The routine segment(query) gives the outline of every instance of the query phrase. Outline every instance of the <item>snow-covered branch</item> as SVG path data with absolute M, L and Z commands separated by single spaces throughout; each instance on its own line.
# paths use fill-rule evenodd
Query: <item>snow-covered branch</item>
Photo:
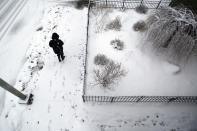
M 171 8 L 167 7 L 169 8 L 164 8 L 153 11 L 151 15 L 148 17 L 147 21 L 148 29 L 146 33 L 146 39 L 151 42 L 153 43 L 153 47 L 157 49 L 158 51 L 165 50 L 166 54 L 176 63 L 186 62 L 191 56 L 192 55 L 196 53 L 195 50 L 197 42 L 196 43 L 197 37 L 197 21 L 195 20 L 195 16 L 192 12 L 192 11 L 186 8 L 176 9 Z

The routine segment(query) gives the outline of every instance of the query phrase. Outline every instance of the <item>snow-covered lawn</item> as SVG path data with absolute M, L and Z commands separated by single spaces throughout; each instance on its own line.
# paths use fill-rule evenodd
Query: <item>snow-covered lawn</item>
M 88 53 L 87 80 L 86 95 L 90 95 L 129 96 L 143 95 L 154 96 L 177 96 L 181 95 L 186 96 L 197 96 L 197 72 L 195 68 L 196 63 L 189 63 L 186 67 L 181 70 L 179 66 L 170 63 L 160 58 L 161 57 L 154 56 L 155 54 L 147 51 L 142 48 L 144 45 L 141 43 L 149 44 L 143 41 L 143 33 L 137 32 L 133 30 L 133 25 L 137 22 L 146 19 L 148 15 L 144 14 L 139 14 L 134 10 L 130 9 L 124 11 L 117 9 L 101 9 L 97 8 L 90 11 L 90 17 L 89 38 Z M 95 77 L 94 69 L 103 68 L 103 67 L 94 64 L 94 59 L 97 54 L 104 54 L 108 58 L 116 62 L 121 63 L 122 67 L 127 74 L 120 79 L 119 78 L 117 83 L 110 85 L 110 89 L 106 88 L 101 85 L 94 79 Z M 120 19 L 121 25 L 120 31 L 112 29 L 107 29 L 107 25 L 111 22 L 115 20 L 116 18 Z M 111 45 L 111 41 L 116 39 L 121 40 L 124 45 L 122 50 L 117 50 Z
M 110 104 L 88 103 L 82 103 L 83 81 L 83 74 L 84 70 L 83 66 L 85 57 L 86 30 L 87 16 L 87 8 L 79 10 L 69 6 L 63 6 L 51 5 L 46 8 L 42 19 L 35 29 L 36 30 L 30 42 L 30 46 L 26 54 L 26 61 L 17 78 L 15 86 L 19 90 L 24 89 L 23 93 L 31 91 L 34 95 L 34 101 L 32 105 L 22 105 L 18 104 L 18 99 L 14 96 L 6 92 L 6 97 L 5 106 L 1 115 L 0 116 L 0 130 L 3 131 L 70 131 L 141 131 L 189 131 L 196 130 L 196 123 L 197 117 L 195 105 L 183 105 L 147 104 Z M 64 50 L 66 57 L 65 61 L 59 64 L 57 57 L 48 45 L 52 32 L 57 32 L 62 40 L 64 41 Z

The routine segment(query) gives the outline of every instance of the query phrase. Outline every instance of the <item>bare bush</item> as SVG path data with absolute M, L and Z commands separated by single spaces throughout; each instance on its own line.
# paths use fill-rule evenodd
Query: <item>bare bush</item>
M 105 88 L 110 88 L 110 86 L 108 85 L 115 84 L 123 75 L 124 77 L 126 73 L 125 70 L 123 70 L 120 63 L 116 63 L 112 61 L 109 62 L 109 63 L 102 68 L 98 69 L 96 69 L 94 70 L 95 80 L 97 83 L 98 84 Z
M 152 13 L 147 20 L 148 29 L 146 34 L 147 40 L 153 43 L 153 47 L 158 51 L 163 50 L 165 49 L 164 53 L 165 53 L 168 58 L 169 58 L 177 64 L 184 63 L 191 57 L 191 55 L 195 53 L 196 42 L 197 36 L 197 22 L 195 21 L 195 17 L 191 11 L 185 8 L 174 10 L 176 9 L 170 8 L 161 8 L 163 9 L 159 9 Z
M 95 56 L 94 60 L 94 64 L 99 65 L 105 65 L 109 63 L 109 60 L 105 55 L 101 54 L 97 54 L 99 55 Z
M 108 9 L 103 10 L 103 8 L 95 8 L 89 11 L 91 12 L 90 17 L 93 16 L 96 18 L 95 21 L 95 33 L 99 33 L 105 30 L 106 30 L 106 23 L 109 23 L 110 19 L 109 16 L 112 11 L 112 9 L 110 8 L 106 8 Z
M 133 25 L 133 27 L 134 31 L 138 31 L 143 32 L 147 29 L 147 26 L 145 22 L 143 21 L 139 21 Z
M 123 50 L 124 46 L 124 42 L 118 39 L 114 39 L 116 40 L 112 40 L 110 44 L 112 45 L 114 49 L 121 50 Z
M 141 14 L 146 14 L 148 10 L 148 8 L 144 5 L 140 5 L 135 8 L 136 12 L 140 13 Z
M 113 30 L 120 31 L 121 27 L 122 27 L 121 22 L 119 17 L 116 17 L 115 20 L 114 20 L 108 24 L 107 24 L 105 29 L 108 30 Z

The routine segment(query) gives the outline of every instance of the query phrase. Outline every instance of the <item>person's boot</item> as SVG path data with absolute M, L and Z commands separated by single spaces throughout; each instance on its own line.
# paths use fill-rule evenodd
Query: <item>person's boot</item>
M 61 62 L 61 59 L 59 54 L 58 57 L 59 62 Z
M 65 58 L 65 57 L 63 53 L 61 54 L 62 62 Z
M 64 54 L 62 57 L 62 60 L 66 59 L 65 58 Z

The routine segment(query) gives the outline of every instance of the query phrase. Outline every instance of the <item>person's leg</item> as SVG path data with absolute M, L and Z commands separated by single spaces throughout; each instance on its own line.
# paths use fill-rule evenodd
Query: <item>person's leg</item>
M 59 62 L 61 62 L 60 54 L 57 54 Z
M 64 60 L 65 56 L 64 57 L 64 52 L 62 50 L 61 55 L 62 60 Z

